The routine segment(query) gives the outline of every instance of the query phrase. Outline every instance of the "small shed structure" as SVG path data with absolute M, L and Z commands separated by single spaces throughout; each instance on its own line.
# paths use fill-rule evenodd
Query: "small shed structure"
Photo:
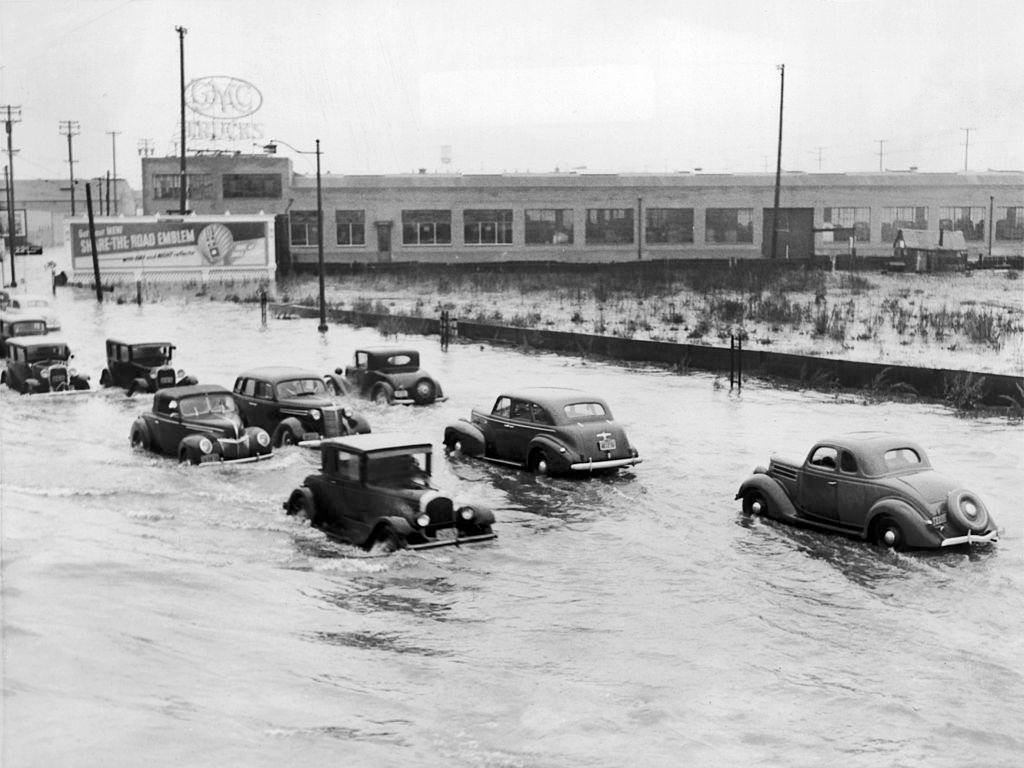
M 925 272 L 951 270 L 959 270 L 965 268 L 967 257 L 967 247 L 964 232 L 943 229 L 936 232 L 928 230 L 899 229 L 893 245 L 893 261 L 888 265 L 892 268 L 903 271 Z

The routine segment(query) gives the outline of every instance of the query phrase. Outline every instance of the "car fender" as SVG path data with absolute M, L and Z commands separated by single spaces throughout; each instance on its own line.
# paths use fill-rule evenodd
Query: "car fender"
M 300 507 L 299 500 L 304 500 L 309 503 L 309 508 L 315 511 L 317 510 L 317 505 L 313 493 L 308 486 L 304 485 L 292 491 L 288 501 L 284 504 L 285 510 L 288 515 L 295 515 Z
M 329 389 L 333 389 L 334 393 L 340 396 L 349 397 L 351 389 L 348 383 L 342 375 L 336 371 L 335 373 L 329 373 L 323 376 L 323 380 Z
M 484 454 L 486 442 L 483 432 L 475 425 L 465 419 L 460 420 L 447 426 L 444 433 L 444 443 L 447 447 L 456 441 L 461 442 L 461 450 L 463 454 L 471 456 L 479 456 Z
M 400 516 L 389 516 L 380 518 L 374 526 L 370 533 L 364 541 L 368 543 L 375 542 L 379 537 L 382 531 L 387 528 L 391 528 L 396 534 L 406 541 L 415 534 L 415 530 L 405 518 Z M 364 547 L 369 545 L 364 543 Z
M 371 432 L 371 428 L 367 419 L 361 414 L 354 412 L 350 412 L 350 414 L 345 420 L 347 423 L 350 434 L 367 434 Z
M 130 432 L 129 440 L 131 444 L 136 433 L 140 434 L 140 447 L 145 450 L 150 450 L 152 447 L 152 437 L 147 421 L 142 417 L 137 417 L 133 423 Z
M 796 507 L 783 487 L 778 481 L 766 473 L 754 471 L 755 473 L 745 480 L 741 485 L 735 497 L 737 499 L 743 498 L 750 491 L 760 491 L 770 503 L 773 514 L 771 516 L 779 519 L 792 520 L 798 517 Z
M 149 383 L 145 378 L 138 377 L 132 380 L 128 388 L 127 392 L 129 396 L 139 393 L 148 393 L 151 391 Z
M 544 434 L 533 437 L 527 447 L 526 452 L 527 462 L 535 449 L 543 449 L 554 464 L 551 471 L 564 472 L 568 470 L 574 459 L 570 453 L 572 450 L 563 443 Z
M 861 538 L 868 539 L 875 521 L 884 516 L 892 517 L 901 526 L 904 536 L 904 545 L 910 547 L 933 547 L 940 543 L 942 539 L 941 535 L 929 526 L 912 505 L 900 499 L 890 497 L 878 500 L 871 506 L 865 519 L 865 524 L 861 534 Z
M 471 507 L 474 511 L 474 515 L 473 524 L 478 525 L 493 525 L 495 522 L 495 516 L 492 510 L 484 506 L 468 503 L 457 506 L 457 511 L 464 507 Z
M 294 417 L 287 417 L 281 421 L 275 429 L 272 435 L 272 442 L 275 447 L 280 446 L 283 434 L 286 430 L 291 432 L 296 442 L 302 441 L 305 431 L 300 421 Z
M 203 438 L 209 439 L 213 447 L 212 454 L 219 455 L 220 451 L 219 441 L 215 438 L 202 434 L 188 434 L 179 442 L 178 449 L 179 457 L 183 450 L 192 455 L 199 456 L 204 455 L 200 448 L 199 444 Z

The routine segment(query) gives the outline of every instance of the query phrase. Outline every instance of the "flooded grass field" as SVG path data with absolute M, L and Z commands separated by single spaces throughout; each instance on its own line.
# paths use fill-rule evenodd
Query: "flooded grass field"
M 441 487 L 496 508 L 498 539 L 482 545 L 376 557 L 330 541 L 280 509 L 289 492 L 316 468 L 316 455 L 293 446 L 256 465 L 194 468 L 129 449 L 128 428 L 150 400 L 110 390 L 59 397 L 0 396 L 4 678 L 2 763 L 6 766 L 181 765 L 566 766 L 679 765 L 1016 766 L 1024 749 L 1024 513 L 1019 502 L 1024 453 L 1022 424 L 1000 417 L 961 419 L 944 407 L 781 390 L 750 380 L 739 393 L 719 386 L 714 377 L 464 344 L 440 351 L 436 338 L 404 337 L 444 386 L 449 401 L 425 408 L 356 404 L 377 431 L 427 437 L 436 446 L 435 478 Z M 1004 532 L 994 548 L 934 553 L 898 553 L 853 540 L 744 517 L 734 496 L 740 482 L 772 453 L 801 454 L 824 434 L 876 428 L 906 433 L 928 447 L 935 465 L 980 493 Z M 203 382 L 231 386 L 237 372 L 259 364 L 289 364 L 325 372 L 345 363 L 358 345 L 389 343 L 373 330 L 336 326 L 320 336 L 314 320 L 260 320 L 259 307 L 198 300 L 98 306 L 88 294 L 61 291 L 56 302 L 77 366 L 98 382 L 105 338 L 122 334 L 176 342 L 176 364 Z M 645 462 L 608 479 L 555 480 L 439 453 L 444 426 L 511 385 L 572 385 L 605 395 Z

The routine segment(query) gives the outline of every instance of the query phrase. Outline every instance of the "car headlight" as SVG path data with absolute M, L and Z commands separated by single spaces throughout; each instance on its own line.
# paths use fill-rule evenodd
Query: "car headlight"
M 40 376 L 43 378 L 49 378 L 50 373 L 50 369 L 48 367 L 46 368 L 42 368 L 40 371 Z
M 76 377 L 78 374 L 77 370 L 71 367 L 68 371 L 69 376 L 72 377 Z
M 347 420 L 352 419 L 352 413 L 351 409 L 347 407 L 343 407 L 341 410 L 341 415 Z
M 416 516 L 416 522 L 419 526 L 424 528 L 428 526 L 430 522 L 430 518 L 429 514 L 424 513 Z
M 466 506 L 459 509 L 459 514 L 460 518 L 464 521 L 470 521 L 474 518 L 475 514 L 475 510 L 470 506 Z
M 316 421 L 320 420 L 321 416 L 321 412 L 316 409 L 310 410 L 310 416 L 312 420 Z
M 199 447 L 202 453 L 207 454 L 212 453 L 213 448 L 212 442 L 208 438 L 204 437 L 199 441 Z
M 256 437 L 258 444 L 263 447 L 267 447 L 270 443 L 271 439 L 269 435 L 266 431 L 261 430 Z
M 156 379 L 157 375 L 157 371 L 152 369 L 150 369 L 149 374 L 149 378 L 154 379 Z

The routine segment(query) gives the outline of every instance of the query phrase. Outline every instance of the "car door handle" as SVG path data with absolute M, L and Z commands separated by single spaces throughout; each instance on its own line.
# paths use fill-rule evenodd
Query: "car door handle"
M 503 426 L 507 429 L 515 429 L 515 426 L 511 424 L 504 424 Z
M 837 481 L 828 481 L 828 486 L 832 487 L 837 486 Z

